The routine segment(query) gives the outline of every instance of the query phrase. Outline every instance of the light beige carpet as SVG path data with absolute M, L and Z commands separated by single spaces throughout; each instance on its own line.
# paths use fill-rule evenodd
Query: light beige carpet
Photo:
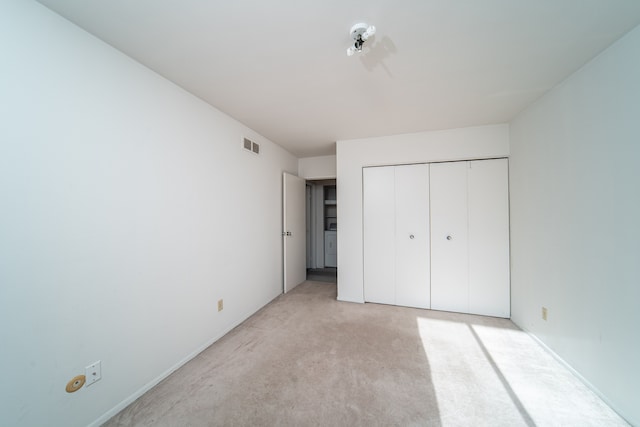
M 336 301 L 336 284 L 305 282 L 290 293 L 279 297 L 110 420 L 106 426 L 527 426 L 611 426 L 627 424 L 592 392 L 526 334 L 508 320 L 373 304 L 355 304 Z

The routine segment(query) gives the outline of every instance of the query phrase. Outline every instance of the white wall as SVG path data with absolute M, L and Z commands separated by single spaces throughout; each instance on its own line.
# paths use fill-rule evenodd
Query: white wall
M 517 324 L 533 333 L 598 389 L 609 403 L 633 424 L 640 425 L 640 414 L 638 386 L 640 379 L 640 308 L 640 176 L 638 164 L 640 157 L 640 27 L 630 33 L 518 116 L 511 124 L 511 160 L 510 164 L 512 267 L 512 317 Z M 548 321 L 541 320 L 541 306 L 548 307 Z
M 302 158 L 298 160 L 298 176 L 309 180 L 326 179 L 331 179 L 336 177 L 336 155 L 331 155 L 329 156 L 322 156 Z
M 0 3 L 0 303 L 0 426 L 86 426 L 107 414 L 189 358 L 282 292 L 281 229 L 281 171 L 296 172 L 297 160 L 282 149 L 36 3 L 23 0 L 7 0 Z M 65 393 L 66 382 L 95 360 L 102 360 L 102 380 L 73 394 Z M 242 134 L 261 143 L 260 157 L 241 150 Z M 216 312 L 216 300 L 224 298 L 224 312 Z
M 394 136 L 341 141 L 337 142 L 338 231 L 338 300 L 364 303 L 363 290 L 363 246 L 362 223 L 362 168 L 366 166 L 420 163 L 443 161 L 504 157 L 509 155 L 508 125 L 487 126 L 399 135 Z

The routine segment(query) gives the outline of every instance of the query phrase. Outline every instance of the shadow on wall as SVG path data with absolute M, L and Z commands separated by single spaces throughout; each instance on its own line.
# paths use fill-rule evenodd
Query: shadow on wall
M 370 45 L 369 49 L 359 57 L 361 62 L 369 72 L 373 71 L 378 66 L 382 67 L 389 77 L 394 77 L 386 65 L 384 61 L 398 52 L 394 43 L 388 36 L 385 36 L 372 45 Z

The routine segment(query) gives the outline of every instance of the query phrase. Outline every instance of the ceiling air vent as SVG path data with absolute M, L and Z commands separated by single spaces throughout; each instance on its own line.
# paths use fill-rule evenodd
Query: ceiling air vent
M 255 154 L 259 154 L 260 152 L 260 145 L 257 143 L 248 139 L 249 138 L 243 138 L 243 148 L 246 150 Z

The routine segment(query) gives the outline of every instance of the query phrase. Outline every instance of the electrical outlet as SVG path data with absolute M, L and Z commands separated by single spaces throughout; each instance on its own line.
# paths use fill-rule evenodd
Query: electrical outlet
M 218 312 L 222 311 L 223 309 L 223 299 L 219 299 L 221 300 L 218 300 Z
M 542 319 L 546 321 L 547 319 L 547 309 L 546 307 L 542 307 Z
M 85 370 L 86 381 L 86 385 L 89 386 L 101 379 L 101 361 L 97 361 L 92 364 L 86 367 Z

